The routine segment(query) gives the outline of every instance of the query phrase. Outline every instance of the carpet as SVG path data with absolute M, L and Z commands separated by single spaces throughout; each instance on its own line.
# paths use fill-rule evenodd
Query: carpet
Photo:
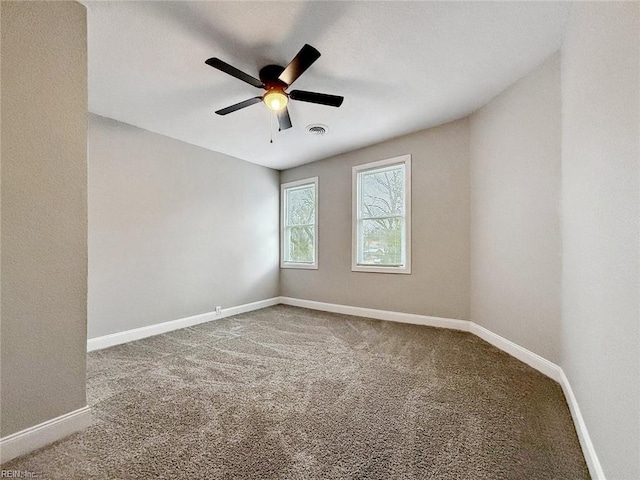
M 280 305 L 98 351 L 88 354 L 88 397 L 95 423 L 85 431 L 4 465 L 4 469 L 33 472 L 46 479 L 503 479 L 589 479 L 589 475 L 568 408 L 559 384 L 469 333 L 422 326 L 394 323 Z

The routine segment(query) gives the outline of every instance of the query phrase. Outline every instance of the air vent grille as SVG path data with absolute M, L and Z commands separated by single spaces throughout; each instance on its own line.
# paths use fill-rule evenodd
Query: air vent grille
M 327 134 L 328 132 L 328 128 L 326 125 L 320 124 L 311 124 L 306 127 L 306 131 L 311 134 L 315 136 L 322 136 Z

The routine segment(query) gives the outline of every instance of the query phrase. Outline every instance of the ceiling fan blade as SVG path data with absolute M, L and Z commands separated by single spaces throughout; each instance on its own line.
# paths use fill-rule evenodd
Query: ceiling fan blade
M 221 115 L 225 115 L 234 112 L 238 110 L 260 102 L 262 101 L 262 97 L 255 97 L 244 101 L 225 108 L 219 110 L 214 113 Z
M 319 104 L 336 107 L 338 107 L 343 103 L 344 97 L 340 96 L 326 94 L 320 93 L 296 90 L 290 92 L 289 96 L 292 100 L 296 100 L 301 101 Z
M 292 127 L 292 125 L 289 113 L 287 108 L 285 106 L 285 108 L 281 110 L 276 112 L 278 119 L 279 125 L 279 129 L 280 131 L 288 129 Z
M 213 57 L 205 61 L 205 63 L 211 66 L 245 82 L 249 84 L 258 88 L 264 88 L 264 84 L 259 80 L 249 75 L 234 67 L 215 57 Z
M 306 43 L 294 58 L 279 76 L 278 79 L 288 85 L 290 85 L 299 77 L 321 56 L 320 52 L 313 47 L 307 44 Z

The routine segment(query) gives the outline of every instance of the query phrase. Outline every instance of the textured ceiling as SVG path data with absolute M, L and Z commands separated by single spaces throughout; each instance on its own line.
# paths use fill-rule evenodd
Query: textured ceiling
M 469 115 L 559 48 L 570 3 L 562 2 L 162 2 L 83 1 L 88 10 L 89 80 L 89 111 L 177 139 L 269 167 L 284 169 L 330 156 Z M 339 108 L 292 101 L 289 109 L 294 128 L 273 134 L 274 143 L 270 144 L 270 114 L 266 106 L 260 103 L 223 117 L 213 111 L 260 94 L 259 90 L 204 64 L 205 59 L 216 56 L 255 77 L 262 66 L 273 63 L 285 66 L 306 42 L 323 53 L 319 60 L 294 84 L 294 88 L 345 96 L 344 104 Z M 330 133 L 321 137 L 309 135 L 304 128 L 311 123 L 327 124 Z

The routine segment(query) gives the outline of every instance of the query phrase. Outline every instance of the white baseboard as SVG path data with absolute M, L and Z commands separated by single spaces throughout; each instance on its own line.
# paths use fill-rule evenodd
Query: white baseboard
M 13 459 L 54 442 L 62 439 L 74 433 L 82 431 L 91 425 L 92 419 L 89 405 L 79 409 L 52 419 L 42 423 L 7 436 L 0 439 L 0 463 L 3 464 Z
M 214 311 L 156 324 L 97 337 L 91 338 L 87 340 L 87 352 L 106 348 L 180 329 L 223 318 L 264 308 L 279 304 L 279 296 L 268 299 L 241 305 L 222 309 L 221 314 L 218 314 Z
M 279 298 L 281 304 L 294 306 L 330 312 L 396 322 L 413 324 L 458 330 L 469 331 L 469 321 L 414 314 L 343 305 L 286 297 Z
M 587 430 L 587 427 L 568 379 L 564 371 L 560 368 L 560 378 L 559 382 L 562 388 L 572 416 L 576 430 L 592 480 L 606 480 L 604 472 L 597 455 L 594 447 Z
M 587 465 L 592 480 L 606 480 L 603 470 L 588 432 L 587 427 L 568 379 L 561 367 L 529 350 L 470 321 L 470 333 L 479 337 L 501 350 L 523 362 L 559 383 L 564 393 Z
M 216 318 L 222 318 L 249 312 L 276 305 L 280 303 L 279 297 L 272 297 L 272 298 L 241 305 L 222 309 L 222 315 L 220 315 Z
M 560 382 L 560 376 L 561 368 L 557 365 L 533 352 L 473 322 L 469 322 L 470 326 L 469 332 L 479 337 L 499 349 L 505 352 L 530 366 L 557 382 Z
M 469 332 L 479 337 L 499 349 L 523 362 L 557 382 L 561 385 L 567 401 L 590 474 L 593 480 L 606 480 L 600 463 L 592 443 L 585 423 L 567 377 L 561 367 L 533 352 L 471 321 L 428 316 L 358 307 L 299 299 L 288 297 L 280 297 L 281 304 L 331 312 L 397 322 L 408 323 L 452 329 Z

